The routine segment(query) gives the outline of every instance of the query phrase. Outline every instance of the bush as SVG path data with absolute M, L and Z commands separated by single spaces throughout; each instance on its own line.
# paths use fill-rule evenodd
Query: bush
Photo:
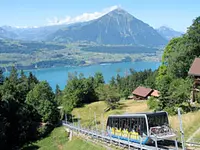
M 167 112 L 168 112 L 169 115 L 176 115 L 177 114 L 177 110 L 176 107 L 167 107 L 163 110 Z
M 39 127 L 37 131 L 38 131 L 38 137 L 40 138 L 45 137 L 55 128 L 51 125 L 46 124 L 48 125 L 43 125 Z
M 155 97 L 150 97 L 148 101 L 147 100 L 147 104 L 150 110 L 151 109 L 158 110 L 159 103 L 158 99 L 154 98 Z

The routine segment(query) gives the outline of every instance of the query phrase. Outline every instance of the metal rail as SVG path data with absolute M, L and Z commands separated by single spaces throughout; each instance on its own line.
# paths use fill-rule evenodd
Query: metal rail
M 81 128 L 80 125 L 76 126 L 73 124 L 67 122 L 63 122 L 63 125 L 68 128 L 72 131 L 75 131 L 81 133 L 90 137 L 93 139 L 98 139 L 110 144 L 115 145 L 126 147 L 129 149 L 133 149 L 148 150 L 178 150 L 177 142 L 175 142 L 175 147 L 170 148 L 168 147 L 164 147 L 158 146 L 157 139 L 155 136 L 155 146 L 153 146 L 143 145 L 141 140 L 140 140 L 141 142 L 139 143 L 135 143 L 127 141 L 122 140 L 120 139 L 114 138 L 108 135 L 106 135 L 102 132 L 96 131 L 97 130 L 92 130 L 92 131 L 88 129 Z

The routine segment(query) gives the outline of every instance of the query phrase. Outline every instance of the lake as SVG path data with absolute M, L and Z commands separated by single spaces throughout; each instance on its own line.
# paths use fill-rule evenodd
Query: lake
M 57 83 L 59 85 L 61 89 L 65 89 L 64 88 L 67 82 L 68 77 L 68 73 L 72 73 L 77 72 L 79 75 L 79 73 L 83 73 L 85 77 L 93 76 L 95 73 L 96 72 L 102 72 L 105 82 L 108 83 L 113 75 L 114 76 L 116 77 L 117 73 L 118 73 L 122 76 L 126 75 L 130 68 L 132 68 L 137 71 L 140 71 L 146 69 L 150 69 L 154 70 L 158 68 L 160 64 L 160 62 L 122 62 L 120 63 L 110 63 L 93 65 L 89 66 L 79 67 L 60 67 L 44 69 L 41 69 L 27 71 L 25 72 L 29 72 L 32 71 L 35 76 L 40 80 L 44 80 L 48 81 L 51 87 L 52 87 L 54 91 Z

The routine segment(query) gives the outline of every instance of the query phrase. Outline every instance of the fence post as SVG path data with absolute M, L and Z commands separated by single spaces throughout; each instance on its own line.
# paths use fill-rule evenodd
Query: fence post
M 158 145 L 157 140 L 157 136 L 155 136 L 155 142 L 156 150 L 158 150 Z
M 67 115 L 65 113 L 65 119 L 67 125 Z
M 119 134 L 118 137 L 118 145 L 120 148 L 120 143 Z
M 128 150 L 130 150 L 130 141 L 129 132 L 128 135 Z
M 140 150 L 142 150 L 142 139 L 140 135 Z
M 103 114 L 101 114 L 101 118 L 102 122 L 101 120 L 102 124 L 102 135 L 103 137 L 104 127 L 104 123 L 103 118 Z
M 110 144 L 112 144 L 111 133 L 109 134 L 110 138 Z
M 178 148 L 177 137 L 175 140 L 175 144 L 176 150 L 178 150 Z
M 94 119 L 95 123 L 95 129 L 97 133 L 97 124 L 96 117 L 96 113 L 94 111 L 94 117 L 95 121 Z
M 80 115 L 78 113 L 78 133 L 80 133 Z
M 185 146 L 184 137 L 184 133 L 182 123 L 181 112 L 179 107 L 178 110 L 178 116 L 180 124 L 181 140 L 182 142 L 182 150 L 185 150 Z

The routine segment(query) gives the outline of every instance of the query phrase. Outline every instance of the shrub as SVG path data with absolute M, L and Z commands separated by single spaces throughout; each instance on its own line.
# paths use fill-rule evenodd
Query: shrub
M 158 99 L 154 98 L 155 97 L 150 97 L 148 101 L 147 100 L 147 104 L 150 110 L 151 109 L 158 110 L 158 107 L 159 103 Z

